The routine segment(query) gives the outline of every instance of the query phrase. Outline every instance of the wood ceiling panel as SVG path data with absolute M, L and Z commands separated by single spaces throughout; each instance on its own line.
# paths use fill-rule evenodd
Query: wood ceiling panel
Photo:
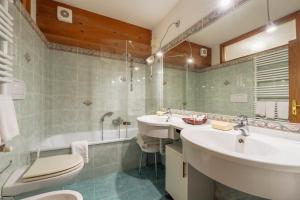
M 50 0 L 37 0 L 37 23 L 41 30 L 49 41 L 66 45 L 77 46 L 82 48 L 86 48 L 99 50 L 99 49 L 108 53 L 112 53 L 125 54 L 125 40 L 132 40 L 135 48 L 130 50 L 131 54 L 139 58 L 147 58 L 151 53 L 151 31 L 144 28 L 140 27 L 107 17 L 90 12 L 77 8 Z M 71 9 L 73 13 L 73 23 L 71 24 L 58 21 L 56 16 L 57 6 L 65 7 Z
M 185 66 L 187 62 L 187 58 L 190 57 L 191 53 L 190 47 L 189 46 L 189 42 L 185 41 L 169 51 L 168 51 L 164 57 L 164 62 L 170 64 L 176 65 L 178 66 L 182 66 L 182 69 L 185 69 Z M 192 53 L 193 59 L 194 57 L 194 62 L 191 66 L 196 69 L 200 69 L 211 66 L 211 48 L 196 44 L 191 42 Z M 202 48 L 206 48 L 207 50 L 207 57 L 204 57 L 200 55 L 200 49 Z

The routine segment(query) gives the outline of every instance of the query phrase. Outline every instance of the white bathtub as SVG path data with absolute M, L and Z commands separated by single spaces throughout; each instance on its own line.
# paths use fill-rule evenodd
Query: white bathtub
M 103 142 L 101 139 L 101 133 L 100 131 L 88 132 L 68 133 L 57 135 L 51 136 L 42 141 L 40 146 L 35 147 L 31 152 L 35 152 L 39 150 L 42 151 L 56 150 L 61 149 L 70 148 L 71 143 L 76 141 L 87 140 L 90 146 L 91 145 L 100 144 L 104 143 L 108 143 L 124 141 L 130 140 L 136 137 L 138 132 L 138 128 L 130 128 L 128 129 L 127 130 L 127 135 L 126 133 L 126 129 L 121 129 L 119 135 L 119 130 L 104 130 L 103 138 Z

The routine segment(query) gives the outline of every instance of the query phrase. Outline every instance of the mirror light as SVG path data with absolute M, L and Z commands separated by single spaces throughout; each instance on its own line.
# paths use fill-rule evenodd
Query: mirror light
M 273 23 L 270 23 L 267 27 L 266 31 L 267 33 L 271 33 L 277 30 L 277 26 Z
M 187 63 L 190 64 L 194 63 L 194 61 L 193 57 L 190 57 L 187 59 Z
M 161 58 L 163 55 L 163 53 L 160 49 L 156 54 L 157 57 Z

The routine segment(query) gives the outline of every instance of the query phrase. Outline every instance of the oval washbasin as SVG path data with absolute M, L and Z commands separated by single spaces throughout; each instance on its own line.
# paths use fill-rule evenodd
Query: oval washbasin
M 193 138 L 193 142 L 199 142 L 196 144 L 202 144 L 204 147 L 214 151 L 219 152 L 223 154 L 226 153 L 229 155 L 234 155 L 243 154 L 246 156 L 255 155 L 260 156 L 265 155 L 265 156 L 273 154 L 277 152 L 275 147 L 271 145 L 264 141 L 259 140 L 254 137 L 244 137 L 239 134 L 233 133 L 221 133 L 214 131 L 202 131 L 198 133 L 199 137 Z
M 167 122 L 167 116 L 163 116 L 151 115 L 143 115 L 145 116 L 138 117 L 137 120 L 139 122 L 145 123 L 149 125 L 158 126 L 169 126 L 169 122 Z
M 263 129 L 258 131 L 250 129 L 250 136 L 245 137 L 238 131 L 222 131 L 214 130 L 209 125 L 198 128 L 186 128 L 181 132 L 181 136 L 183 143 L 184 158 L 191 166 L 203 174 L 225 185 L 250 194 L 269 199 L 279 200 L 283 199 L 290 200 L 299 199 L 300 193 L 299 189 L 300 181 L 300 138 L 296 139 L 290 139 L 286 137 L 287 133 L 267 129 Z

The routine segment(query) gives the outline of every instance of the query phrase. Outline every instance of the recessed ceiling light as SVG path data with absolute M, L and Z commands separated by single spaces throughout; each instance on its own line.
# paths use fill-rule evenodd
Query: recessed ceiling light
M 221 0 L 220 3 L 220 7 L 225 9 L 226 8 L 230 7 L 232 4 L 232 0 Z

